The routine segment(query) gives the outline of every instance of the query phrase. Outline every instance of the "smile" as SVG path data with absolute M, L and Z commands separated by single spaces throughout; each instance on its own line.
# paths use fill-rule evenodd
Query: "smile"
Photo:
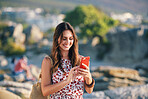
M 69 48 L 71 46 L 67 45 L 62 45 L 66 48 Z

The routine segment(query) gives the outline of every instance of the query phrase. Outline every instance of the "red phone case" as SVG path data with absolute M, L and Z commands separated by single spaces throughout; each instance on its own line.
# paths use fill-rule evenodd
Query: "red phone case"
M 89 56 L 85 57 L 82 57 L 80 65 L 80 68 L 87 69 L 84 67 L 87 66 L 89 66 L 89 62 L 90 58 Z M 83 66 L 84 64 L 85 66 Z M 83 64 L 83 65 L 82 66 L 82 64 Z

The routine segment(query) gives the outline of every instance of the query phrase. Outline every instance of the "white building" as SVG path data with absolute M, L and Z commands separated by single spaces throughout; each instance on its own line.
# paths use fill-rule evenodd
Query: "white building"
M 3 8 L 2 11 L 3 14 L 6 15 L 10 17 L 10 16 L 12 17 L 21 18 L 25 20 L 28 24 L 32 25 L 34 24 L 38 26 L 42 32 L 45 32 L 51 28 L 56 27 L 56 25 L 63 21 L 63 20 L 65 16 L 61 14 L 59 15 L 51 15 L 49 14 L 45 16 L 41 16 L 43 15 L 39 14 L 43 12 L 43 9 L 41 8 L 37 8 L 34 10 L 30 10 L 32 9 L 21 7 L 23 8 L 19 8 L 5 7 L 7 8 Z
M 141 15 L 134 15 L 128 12 L 125 13 L 121 14 L 119 14 L 111 13 L 111 17 L 114 19 L 118 20 L 124 23 L 136 25 L 140 24 L 143 18 Z

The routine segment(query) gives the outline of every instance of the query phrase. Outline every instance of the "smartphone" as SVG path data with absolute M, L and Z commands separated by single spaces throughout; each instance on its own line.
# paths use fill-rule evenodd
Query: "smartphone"
M 82 57 L 80 65 L 80 68 L 86 69 L 85 65 L 86 66 L 89 66 L 89 62 L 90 58 L 89 56 L 85 57 Z M 84 66 L 83 67 L 83 65 L 84 65 Z

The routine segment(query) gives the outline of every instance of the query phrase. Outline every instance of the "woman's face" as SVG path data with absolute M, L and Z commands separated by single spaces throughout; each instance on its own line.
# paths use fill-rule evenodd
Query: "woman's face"
M 59 46 L 60 46 L 60 49 L 61 51 L 69 51 L 69 50 L 73 44 L 74 40 L 72 32 L 70 30 L 65 30 L 65 31 L 63 31 L 63 37 L 62 38 L 59 38 L 59 40 L 58 40 L 60 42 L 61 41 L 61 42 Z M 60 40 L 61 39 L 61 40 Z

